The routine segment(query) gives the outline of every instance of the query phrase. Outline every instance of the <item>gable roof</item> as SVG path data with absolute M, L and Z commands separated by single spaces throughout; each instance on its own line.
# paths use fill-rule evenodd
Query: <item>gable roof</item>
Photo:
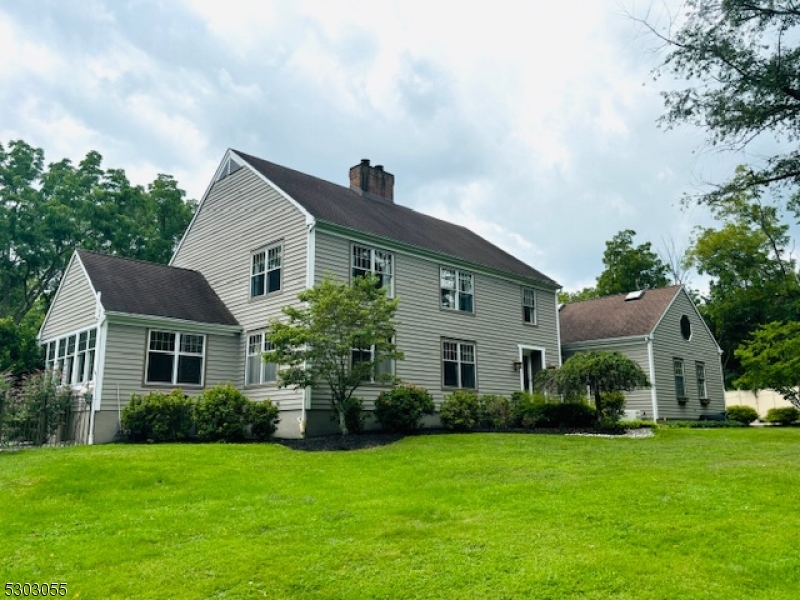
M 349 188 L 234 150 L 233 152 L 269 181 L 273 183 L 300 205 L 317 220 L 373 235 L 526 278 L 530 278 L 549 286 L 560 287 L 555 281 L 466 228 L 424 214 L 398 204 L 373 200 Z
M 202 275 L 196 271 L 132 259 L 100 254 L 79 249 L 77 253 L 96 292 L 100 292 L 102 305 L 107 312 L 111 312 L 172 318 L 203 323 L 235 326 L 239 324 Z
M 629 337 L 639 335 L 646 335 L 652 333 L 661 318 L 676 296 L 682 289 L 681 284 L 666 287 L 646 290 L 640 299 L 625 301 L 626 294 L 605 297 L 567 304 L 559 312 L 561 340 L 562 345 L 586 341 Z

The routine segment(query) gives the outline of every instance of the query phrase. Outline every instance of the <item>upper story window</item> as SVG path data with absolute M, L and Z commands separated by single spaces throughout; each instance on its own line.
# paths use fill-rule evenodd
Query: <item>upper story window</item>
M 373 274 L 378 278 L 381 287 L 385 288 L 389 296 L 393 295 L 393 255 L 385 251 L 353 244 L 352 248 L 351 265 L 352 278 L 363 276 L 369 273 Z
M 687 398 L 685 380 L 684 363 L 682 359 L 678 358 L 674 358 L 673 361 L 674 377 L 675 381 L 676 395 L 679 398 Z
M 474 311 L 474 297 L 473 274 L 456 269 L 440 267 L 440 285 L 441 295 L 440 306 L 443 308 L 473 313 Z
M 250 297 L 256 297 L 265 295 L 280 290 L 281 284 L 282 246 L 279 244 L 252 253 L 251 261 Z
M 203 370 L 205 351 L 205 335 L 161 331 L 149 331 L 146 373 L 146 383 L 164 383 L 174 385 L 203 385 Z
M 530 288 L 523 288 L 522 293 L 523 298 L 522 302 L 523 320 L 524 323 L 533 324 L 537 324 L 536 303 L 536 294 L 534 289 Z
M 682 337 L 687 341 L 691 339 L 692 331 L 691 323 L 687 315 L 683 315 L 680 320 L 680 328 Z
M 275 382 L 277 379 L 277 365 L 274 363 L 267 363 L 263 361 L 262 353 L 273 349 L 272 344 L 263 333 L 255 333 L 248 336 L 248 345 L 246 371 L 246 377 L 245 381 L 246 385 L 256 385 Z
M 457 341 L 443 340 L 442 347 L 443 386 L 448 387 L 472 389 L 476 389 L 476 374 L 475 347 L 474 343 Z

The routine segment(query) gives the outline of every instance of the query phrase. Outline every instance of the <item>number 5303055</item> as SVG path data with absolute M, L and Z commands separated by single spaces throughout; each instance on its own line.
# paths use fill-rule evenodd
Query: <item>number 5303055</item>
M 9 597 L 14 596 L 14 597 L 67 596 L 67 583 L 5 583 L 5 596 Z

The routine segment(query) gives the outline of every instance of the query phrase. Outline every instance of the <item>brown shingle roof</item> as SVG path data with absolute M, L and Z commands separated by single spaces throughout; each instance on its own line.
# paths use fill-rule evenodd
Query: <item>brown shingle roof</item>
M 95 290 L 101 293 L 101 302 L 106 311 L 142 315 L 166 317 L 196 322 L 237 326 L 236 320 L 205 279 L 199 272 L 160 264 L 78 250 L 78 254 Z
M 274 183 L 307 210 L 316 219 L 464 260 L 476 264 L 532 279 L 557 287 L 558 283 L 468 229 L 415 211 L 407 207 L 391 203 L 372 200 L 350 189 L 264 160 L 238 151 L 233 151 L 265 177 Z
M 616 338 L 647 334 L 651 333 L 671 302 L 681 288 L 680 284 L 662 288 L 646 290 L 640 299 L 627 301 L 624 294 L 566 304 L 559 313 L 561 337 L 561 342 L 565 345 L 584 341 Z

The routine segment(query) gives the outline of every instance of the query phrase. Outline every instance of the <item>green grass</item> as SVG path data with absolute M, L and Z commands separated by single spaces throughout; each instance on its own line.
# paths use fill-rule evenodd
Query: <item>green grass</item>
M 662 430 L 652 439 L 618 439 L 508 434 L 416 436 L 382 448 L 339 453 L 303 453 L 275 445 L 190 445 L 73 447 L 0 454 L 0 582 L 66 582 L 71 598 L 454 598 L 481 598 L 796 599 L 800 590 L 799 429 L 756 428 L 744 430 Z

